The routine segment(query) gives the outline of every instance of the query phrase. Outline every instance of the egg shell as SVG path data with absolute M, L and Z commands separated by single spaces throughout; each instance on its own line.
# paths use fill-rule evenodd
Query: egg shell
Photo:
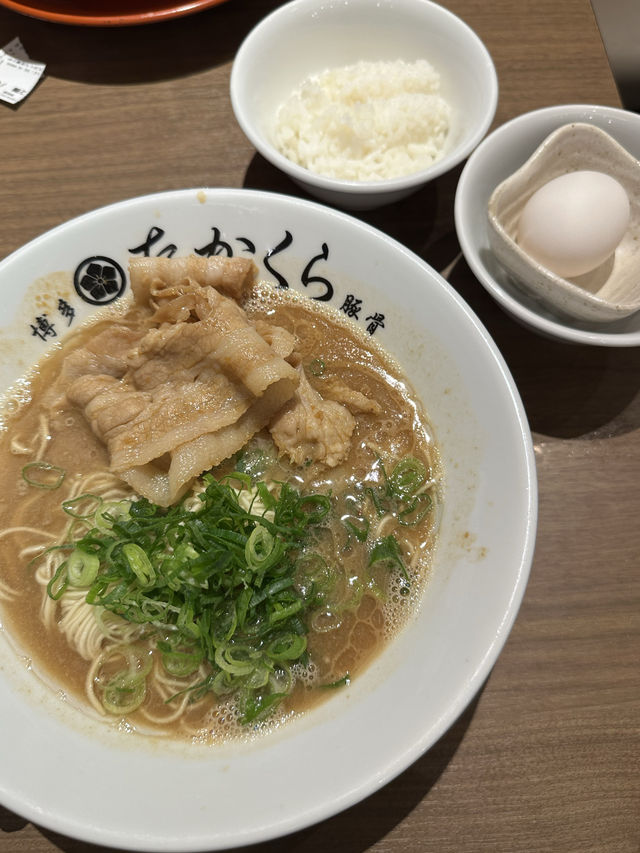
M 550 181 L 534 193 L 523 208 L 518 225 L 518 244 L 531 258 L 555 274 L 564 278 L 578 276 L 595 269 L 613 254 L 629 226 L 630 208 L 627 193 L 618 181 L 602 172 L 582 170 L 562 175 Z

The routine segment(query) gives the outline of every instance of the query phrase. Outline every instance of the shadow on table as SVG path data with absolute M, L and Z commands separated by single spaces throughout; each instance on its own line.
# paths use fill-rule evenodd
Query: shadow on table
M 441 271 L 456 258 L 460 250 L 455 232 L 451 226 L 453 219 L 453 200 L 460 167 L 425 186 L 409 197 L 396 203 L 372 211 L 353 211 L 340 209 L 343 213 L 353 216 L 384 232 L 426 260 L 437 270 Z M 257 153 L 249 163 L 243 183 L 244 188 L 287 194 L 322 204 L 318 199 L 310 195 Z
M 394 780 L 362 802 L 323 822 L 285 838 L 243 848 L 243 853 L 325 853 L 328 849 L 343 853 L 363 853 L 389 833 L 410 814 L 428 794 L 455 755 L 473 718 L 479 699 L 480 693 L 454 724 L 431 749 Z
M 226 3 L 194 14 L 149 24 L 123 27 L 77 26 L 54 23 L 33 18 L 3 9 L 0 13 L 0 31 L 6 34 L 1 46 L 18 35 L 32 60 L 46 63 L 46 75 L 91 84 L 133 84 L 179 77 L 222 65 L 232 60 L 242 40 L 259 20 L 282 3 L 277 0 L 253 0 L 250 4 L 244 2 L 240 13 L 235 3 Z M 161 106 L 150 104 L 150 108 Z
M 640 347 L 613 348 L 569 344 L 543 337 L 519 324 L 498 308 L 486 291 L 473 277 L 465 262 L 461 260 L 448 279 L 483 321 L 507 362 L 522 398 L 532 431 L 557 438 L 610 438 L 632 432 L 640 427 Z
M 436 783 L 457 751 L 474 716 L 485 683 L 481 690 L 463 713 L 445 734 L 421 757 L 400 775 L 363 801 L 337 815 L 311 827 L 282 838 L 241 848 L 243 853 L 324 853 L 329 849 L 343 853 L 362 853 L 391 831 L 422 801 Z M 64 853 L 112 853 L 113 849 L 76 840 L 39 827 L 37 831 Z M 23 829 L 28 822 L 0 806 L 0 832 L 11 833 Z
M 0 806 L 0 833 L 6 833 L 8 834 L 20 831 L 28 824 L 28 821 L 16 814 Z

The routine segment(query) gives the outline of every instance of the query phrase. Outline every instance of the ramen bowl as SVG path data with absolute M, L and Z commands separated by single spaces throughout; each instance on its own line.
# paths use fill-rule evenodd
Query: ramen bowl
M 517 321 L 540 334 L 570 343 L 612 347 L 640 346 L 640 318 L 634 272 L 637 265 L 636 242 L 637 223 L 640 116 L 618 108 L 579 104 L 549 107 L 518 116 L 495 130 L 475 150 L 465 165 L 457 187 L 455 203 L 456 230 L 464 256 L 479 282 L 507 313 Z M 633 213 L 630 227 L 613 268 L 607 266 L 583 277 L 593 292 L 545 273 L 522 257 L 522 253 L 514 244 L 505 212 L 497 209 L 498 187 L 514 190 L 518 201 L 528 194 L 520 184 L 521 180 L 532 187 L 542 180 L 540 169 L 549 179 L 558 175 L 565 162 L 572 168 L 592 168 L 608 172 L 627 188 Z
M 418 607 L 407 623 L 365 670 L 318 705 L 264 734 L 212 744 L 143 735 L 119 717 L 105 721 L 74 698 L 14 635 L 7 600 L 0 601 L 0 704 L 4 721 L 0 731 L 0 803 L 39 825 L 88 842 L 127 849 L 190 851 L 221 850 L 275 838 L 329 817 L 373 793 L 420 757 L 452 724 L 484 682 L 508 636 L 525 589 L 534 546 L 537 511 L 537 494 L 531 437 L 518 393 L 498 349 L 469 307 L 435 271 L 394 240 L 348 215 L 299 199 L 251 191 L 202 188 L 142 197 L 100 209 L 52 230 L 0 263 L 0 286 L 6 306 L 0 338 L 2 388 L 15 385 L 27 369 L 83 323 L 110 311 L 129 295 L 128 266 L 131 257 L 142 253 L 188 255 L 195 251 L 252 257 L 264 282 L 322 300 L 400 363 L 416 395 L 423 401 L 439 449 L 444 480 L 442 509 L 433 565 Z M 247 791 L 258 792 L 247 809 Z
M 372 3 L 367 0 L 330 0 L 294 0 L 271 13 L 254 28 L 238 50 L 232 69 L 230 89 L 232 106 L 239 125 L 258 152 L 305 190 L 325 202 L 348 209 L 368 209 L 399 201 L 463 161 L 486 134 L 495 114 L 498 92 L 497 77 L 492 60 L 482 41 L 466 23 L 441 6 L 428 0 L 394 0 Z M 440 76 L 440 93 L 451 108 L 450 128 L 440 158 L 426 168 L 403 176 L 377 180 L 350 180 L 318 174 L 284 156 L 274 142 L 275 119 L 280 105 L 308 76 L 362 61 L 413 61 L 425 58 Z

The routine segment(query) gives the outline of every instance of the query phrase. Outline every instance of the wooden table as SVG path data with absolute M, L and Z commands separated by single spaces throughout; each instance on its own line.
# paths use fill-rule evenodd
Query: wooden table
M 262 853 L 399 852 L 489 853 L 636 853 L 640 848 L 640 394 L 640 351 L 573 347 L 545 340 L 519 327 L 500 310 L 460 260 L 448 278 L 486 324 L 508 362 L 523 398 L 534 438 L 540 489 L 539 533 L 531 578 L 520 613 L 507 645 L 482 690 L 459 720 L 426 755 L 378 793 L 342 814 L 288 838 L 251 848 Z M 227 91 L 233 55 L 250 27 L 279 3 L 272 0 L 233 1 L 202 13 L 152 26 L 108 29 L 80 29 L 37 21 L 0 10 L 0 47 L 18 34 L 31 57 L 47 62 L 46 78 L 19 108 L 0 106 L 0 258 L 56 225 L 96 207 L 146 193 L 194 186 L 244 186 L 300 194 L 296 187 L 255 153 L 233 119 Z M 565 102 L 619 105 L 618 95 L 588 0 L 444 0 L 477 31 L 494 57 L 501 85 L 496 125 L 531 109 Z M 458 169 L 403 203 L 362 216 L 409 246 L 438 270 L 445 270 L 459 254 L 452 216 Z M 79 851 L 92 847 L 38 828 L 0 807 L 0 851 Z M 431 228 L 425 226 L 424 204 L 437 205 Z

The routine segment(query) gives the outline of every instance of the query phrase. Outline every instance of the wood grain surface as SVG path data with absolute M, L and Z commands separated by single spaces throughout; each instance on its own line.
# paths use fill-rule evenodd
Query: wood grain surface
M 533 432 L 540 489 L 539 531 L 530 581 L 515 627 L 493 671 L 471 705 L 433 748 L 394 781 L 346 812 L 292 836 L 251 848 L 252 853 L 374 853 L 637 853 L 640 849 L 640 351 L 569 346 L 544 339 L 513 323 L 488 296 L 462 260 L 454 228 L 453 203 L 459 168 L 400 204 L 361 216 L 404 243 L 447 277 L 490 330 L 516 379 Z M 0 105 L 0 259 L 52 227 L 96 207 L 147 193 L 196 186 L 244 186 L 301 195 L 301 191 L 254 152 L 233 118 L 227 91 L 233 55 L 250 28 L 277 4 L 274 0 L 232 0 L 208 11 L 150 26 L 106 29 L 54 25 L 0 9 L 0 47 L 18 35 L 32 58 L 48 63 L 45 77 L 28 99 L 16 107 Z M 476 30 L 492 54 L 499 74 L 500 96 L 495 125 L 534 108 L 561 103 L 619 104 L 619 98 L 588 0 L 445 0 L 444 4 Z M 0 806 L 0 853 L 100 850 L 35 826 Z

